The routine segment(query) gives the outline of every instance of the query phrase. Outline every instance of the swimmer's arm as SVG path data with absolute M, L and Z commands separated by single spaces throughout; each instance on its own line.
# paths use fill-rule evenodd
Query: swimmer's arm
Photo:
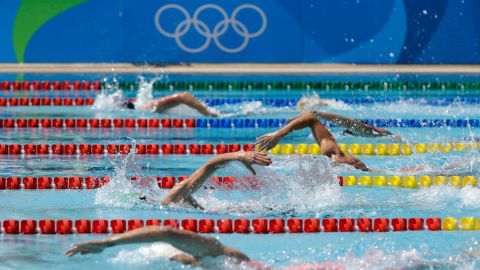
M 255 143 L 258 147 L 257 151 L 269 150 L 276 146 L 282 138 L 291 133 L 295 131 L 303 129 L 312 125 L 312 121 L 319 121 L 309 113 L 303 113 L 287 121 L 289 123 L 277 131 L 263 135 L 263 136 L 258 137 Z
M 190 204 L 191 195 L 195 193 L 214 172 L 224 165 L 232 161 L 240 161 L 255 175 L 255 171 L 252 166 L 254 164 L 265 166 L 271 164 L 271 159 L 264 154 L 248 151 L 238 151 L 240 152 L 227 153 L 216 156 L 210 160 L 194 172 L 188 179 L 177 185 L 171 190 L 163 200 L 162 203 L 165 204 L 173 203 L 183 201 Z
M 356 133 L 367 137 L 386 136 L 393 135 L 391 132 L 385 129 L 372 126 L 366 124 L 362 122 L 345 117 L 336 114 L 325 112 L 312 112 L 316 117 L 332 122 L 334 125 L 342 127 L 353 130 Z
M 133 230 L 128 232 L 103 239 L 74 244 L 71 248 L 66 251 L 65 255 L 72 256 L 78 253 L 82 254 L 95 253 L 101 253 L 105 248 L 119 245 L 134 244 L 161 242 L 167 243 L 198 260 L 209 256 L 214 257 L 224 255 L 244 261 L 249 261 L 248 257 L 240 251 L 232 252 L 233 249 L 223 245 L 217 240 L 211 237 L 199 235 L 200 234 L 169 227 L 150 226 Z
M 211 112 L 207 106 L 198 100 L 188 92 L 175 93 L 177 94 L 170 95 L 151 101 L 149 106 L 152 108 L 157 108 L 157 111 L 161 111 L 178 105 L 183 104 L 196 110 L 200 113 L 205 116 L 218 117 L 217 113 Z

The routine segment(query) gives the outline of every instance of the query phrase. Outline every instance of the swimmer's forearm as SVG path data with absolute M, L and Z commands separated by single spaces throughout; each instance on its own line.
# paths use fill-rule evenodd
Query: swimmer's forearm
M 113 236 L 102 241 L 108 246 L 145 243 L 162 242 L 167 243 L 184 252 L 198 258 L 206 256 L 219 256 L 224 246 L 214 238 L 201 236 L 191 232 L 168 227 L 149 226 L 149 227 L 140 228 L 118 235 Z
M 210 178 L 213 173 L 221 167 L 226 164 L 232 161 L 238 160 L 240 159 L 239 152 L 235 152 L 233 153 L 227 153 L 218 155 L 211 159 L 198 169 L 189 177 L 189 181 L 190 189 L 192 194 L 198 190 L 208 178 Z
M 316 120 L 314 116 L 310 113 L 304 113 L 299 115 L 294 118 L 285 126 L 276 132 L 279 137 L 282 138 L 292 132 L 303 129 L 312 125 L 313 121 L 315 121 Z

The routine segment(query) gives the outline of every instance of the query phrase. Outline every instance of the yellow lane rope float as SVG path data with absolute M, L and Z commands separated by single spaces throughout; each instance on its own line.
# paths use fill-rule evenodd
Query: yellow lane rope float
M 340 149 L 344 152 L 350 153 L 354 155 L 387 155 L 391 156 L 430 153 L 434 154 L 439 153 L 457 152 L 462 151 L 477 150 L 480 148 L 480 144 L 476 143 L 452 143 L 440 144 L 436 143 L 428 144 L 395 144 L 339 144 Z M 321 150 L 318 144 L 278 144 L 268 152 L 274 155 L 308 154 L 317 155 L 321 154 Z
M 461 188 L 466 186 L 477 187 L 477 180 L 475 176 L 445 176 L 441 175 L 433 176 L 426 175 L 416 176 L 400 176 L 396 175 L 386 176 L 381 175 L 371 176 L 364 175 L 362 176 L 344 176 L 339 179 L 340 185 L 345 186 L 385 186 L 407 188 L 413 188 L 426 187 L 438 185 L 448 185 Z

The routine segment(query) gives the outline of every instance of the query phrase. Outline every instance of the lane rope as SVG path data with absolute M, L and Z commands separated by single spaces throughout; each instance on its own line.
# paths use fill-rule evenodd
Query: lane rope
M 0 155 L 9 155 L 22 157 L 36 155 L 48 156 L 57 155 L 75 156 L 128 154 L 134 152 L 138 155 L 210 155 L 241 151 L 253 151 L 256 147 L 252 144 L 187 144 L 138 144 L 134 145 L 128 144 L 20 144 L 0 144 Z M 416 145 L 395 144 L 339 144 L 340 150 L 356 155 L 368 155 L 393 156 L 430 153 L 431 154 L 439 154 L 452 152 L 471 151 L 477 151 L 480 147 L 480 143 L 414 144 Z M 321 150 L 319 144 L 279 144 L 267 152 L 273 155 L 321 155 Z
M 394 103 L 403 102 L 410 103 L 414 102 L 418 104 L 437 106 L 445 106 L 455 104 L 480 104 L 480 98 L 464 97 L 455 97 L 447 98 L 441 97 L 443 98 L 335 98 L 334 100 L 342 102 L 351 105 L 385 103 Z M 8 107 L 29 106 L 33 107 L 38 106 L 92 106 L 96 98 L 92 97 L 30 97 L 32 98 L 25 97 L 0 97 L 0 107 Z M 248 102 L 260 102 L 264 104 L 276 107 L 288 107 L 295 106 L 299 100 L 298 98 L 207 98 L 202 101 L 209 106 L 214 106 L 231 105 Z M 128 99 L 133 101 L 136 99 Z
M 346 176 L 337 176 L 339 186 L 347 187 L 355 186 L 374 187 L 389 187 L 417 189 L 423 187 L 427 187 L 441 185 L 449 185 L 454 187 L 461 188 L 468 186 L 473 187 L 478 187 L 477 177 L 472 175 L 463 176 L 455 175 L 450 176 L 438 175 L 433 176 L 427 175 L 373 175 L 375 176 L 366 175 L 358 176 L 348 175 Z M 72 189 L 76 190 L 91 189 L 97 189 L 108 183 L 111 179 L 107 176 L 57 176 L 53 177 L 47 176 L 26 176 L 22 177 L 18 176 L 7 176 L 5 177 L 0 177 L 0 190 L 47 190 L 51 189 L 58 190 Z M 255 190 L 261 188 L 262 184 L 260 180 L 253 176 L 214 176 L 209 179 L 213 185 L 203 187 L 206 189 L 213 189 L 220 187 L 227 189 L 238 189 L 238 188 Z M 147 178 L 147 181 L 156 181 L 157 185 L 160 189 L 172 189 L 176 184 L 188 179 L 188 176 L 133 176 L 129 178 L 132 181 L 138 181 Z
M 64 190 L 68 189 L 73 190 L 87 190 L 100 188 L 110 182 L 110 177 L 106 176 L 88 176 L 84 177 L 80 176 L 57 176 L 53 177 L 47 176 L 42 176 L 38 177 L 30 176 L 21 177 L 17 176 L 10 176 L 6 177 L 0 177 L 0 190 Z M 203 187 L 206 189 L 213 189 L 221 187 L 225 189 L 232 189 L 240 187 L 248 189 L 259 189 L 262 183 L 256 178 L 252 176 L 235 177 L 233 176 L 214 176 L 210 178 L 212 185 Z M 190 176 L 180 176 L 176 177 L 172 176 L 132 176 L 129 180 L 142 182 L 142 178 L 147 178 L 147 181 L 157 181 L 157 186 L 161 189 L 172 189 L 178 183 L 187 179 Z
M 286 124 L 287 119 L 273 118 L 201 118 L 197 119 L 189 118 L 185 119 L 177 118 L 152 118 L 146 119 L 142 118 L 138 119 L 132 118 L 88 118 L 15 118 L 4 118 L 0 120 L 0 128 L 110 128 L 108 129 L 117 128 L 279 128 Z M 414 128 L 463 127 L 480 127 L 480 119 L 359 119 L 370 125 L 378 127 Z M 320 121 L 327 127 L 336 127 L 330 122 Z
M 22 220 L 10 219 L 3 220 L 1 230 L 2 234 L 23 234 L 27 235 L 38 234 L 96 234 L 121 233 L 146 226 L 170 226 L 199 233 L 244 234 L 318 233 L 323 232 L 390 232 L 413 231 L 465 231 L 480 230 L 480 219 L 473 217 L 446 217 L 442 218 L 434 217 L 423 218 L 419 217 L 402 218 L 363 218 L 326 218 L 322 219 L 314 218 L 291 218 L 286 220 L 281 218 L 229 219 L 179 219 L 145 219 L 110 219 L 96 219 L 92 220 L 86 219 L 62 219 L 58 220 L 46 219 L 35 220 L 31 219 Z
M 362 176 L 339 176 L 339 186 L 370 186 L 383 187 L 387 186 L 392 187 L 416 189 L 422 187 L 428 187 L 438 185 L 449 185 L 455 187 L 462 188 L 466 186 L 477 187 L 477 179 L 474 175 L 462 176 L 454 175 L 450 176 L 438 175 L 433 176 L 427 175 L 422 175 L 418 176 L 412 175 L 407 175 L 403 176 L 399 175 L 393 175 L 387 176 L 383 175 L 369 176 L 364 175 Z
M 326 90 L 398 90 L 402 91 L 409 90 L 419 90 L 423 91 L 432 90 L 462 91 L 467 90 L 480 90 L 480 82 L 475 81 L 471 82 L 465 81 L 361 81 L 237 81 L 157 81 L 152 84 L 154 90 L 219 90 Z M 30 81 L 6 81 L 0 82 L 0 90 L 19 91 L 19 90 L 26 91 L 73 90 L 100 90 L 108 85 L 112 85 L 124 90 L 136 90 L 139 86 L 139 82 L 135 81 L 123 81 L 114 83 L 94 81 L 61 81 L 57 80 L 53 81 Z

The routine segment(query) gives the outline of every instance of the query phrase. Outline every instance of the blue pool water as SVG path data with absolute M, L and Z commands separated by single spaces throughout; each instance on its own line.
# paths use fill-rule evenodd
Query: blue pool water
M 168 207 L 137 201 L 136 195 L 144 191 L 160 199 L 167 192 L 159 189 L 147 190 L 132 185 L 128 177 L 139 174 L 166 176 L 188 175 L 211 157 L 186 155 L 175 156 L 120 156 L 56 157 L 27 156 L 23 157 L 0 156 L 1 176 L 110 176 L 112 182 L 98 190 L 1 191 L 0 219 L 86 219 L 213 218 L 299 218 L 420 217 L 480 217 L 480 189 L 469 187 L 435 186 L 418 189 L 405 189 L 386 187 L 340 187 L 336 181 L 336 175 L 363 175 L 367 174 L 345 166 L 332 167 L 326 158 L 318 156 L 273 156 L 273 166 L 257 169 L 258 178 L 263 184 L 260 190 L 228 190 L 219 188 L 200 190 L 195 196 L 206 211 Z M 276 269 L 287 266 L 326 262 L 340 262 L 350 269 L 383 269 L 391 267 L 477 269 L 480 262 L 472 253 L 478 250 L 479 231 L 423 232 L 286 234 L 276 235 L 233 235 L 213 234 L 222 242 L 244 251 L 251 257 Z M 50 236 L 0 235 L 1 267 L 7 269 L 87 269 L 181 269 L 180 265 L 161 258 L 151 245 L 135 245 L 112 248 L 101 254 L 68 258 L 62 255 L 65 249 L 75 242 L 104 237 L 96 235 L 84 235 Z M 231 143 L 245 144 L 254 142 L 256 137 L 276 129 L 269 128 L 217 129 L 30 129 L 1 129 L 0 138 L 1 144 L 108 143 L 206 144 Z M 327 93 L 318 92 L 322 97 L 331 99 L 328 107 L 316 108 L 355 118 L 424 119 L 444 118 L 455 119 L 479 119 L 480 115 L 477 103 L 462 103 L 428 104 L 421 93 L 393 91 L 371 92 L 366 91 L 352 92 L 331 90 Z M 0 113 L 2 118 L 108 118 L 201 117 L 190 109 L 181 107 L 160 115 L 144 112 L 122 110 L 110 104 L 121 95 L 113 89 L 98 98 L 93 107 L 2 107 Z M 421 164 L 431 166 L 430 170 L 418 174 L 427 174 L 442 170 L 442 165 L 457 161 L 459 167 L 446 173 L 452 174 L 480 176 L 478 150 L 435 154 L 414 154 L 410 156 L 359 156 L 371 168 L 388 171 L 382 175 L 397 174 L 396 170 Z M 420 128 L 395 127 L 390 130 L 405 137 L 405 143 L 439 143 L 469 141 L 479 132 L 479 128 L 456 128 L 452 127 Z M 213 107 L 225 118 L 290 118 L 299 113 L 294 106 L 280 107 L 253 101 Z M 313 92 L 299 91 L 252 91 L 192 91 L 197 98 L 282 98 L 297 99 Z M 331 128 L 339 143 L 396 143 L 390 138 L 359 138 L 342 135 L 342 129 Z M 332 99 L 343 97 L 389 97 L 400 101 L 354 105 Z M 306 130 L 288 136 L 281 143 L 315 143 Z M 230 164 L 215 174 L 241 176 L 249 173 L 240 164 Z M 53 96 L 59 93 L 24 93 L 2 92 L 0 96 Z M 432 100 L 458 97 L 459 93 L 449 91 L 442 93 L 428 93 Z M 211 262 L 216 269 L 235 268 L 219 259 Z M 120 94 L 125 98 L 139 97 L 137 91 L 126 91 Z M 147 96 L 151 93 L 148 85 L 142 85 L 141 94 Z M 479 98 L 480 92 L 470 91 L 468 97 Z M 80 93 L 83 96 L 97 96 L 94 92 Z M 166 93 L 153 92 L 155 97 Z M 67 92 L 62 96 L 74 96 Z

